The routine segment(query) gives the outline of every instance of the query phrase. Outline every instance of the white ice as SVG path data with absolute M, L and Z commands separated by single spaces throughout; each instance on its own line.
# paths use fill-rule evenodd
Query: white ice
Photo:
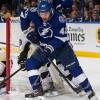
M 84 71 L 88 77 L 97 95 L 98 99 L 99 100 L 100 100 L 100 59 L 88 58 L 78 58 L 82 67 Z M 67 95 L 62 95 L 55 97 L 47 98 L 43 98 L 43 100 L 52 100 L 50 99 L 55 100 L 89 100 L 85 97 L 79 97 L 74 94 L 65 94 Z M 18 94 L 16 93 L 12 95 L 5 95 L 7 96 L 4 95 L 0 96 L 0 100 L 40 100 L 38 96 L 38 98 L 25 99 L 24 95 L 22 94 Z

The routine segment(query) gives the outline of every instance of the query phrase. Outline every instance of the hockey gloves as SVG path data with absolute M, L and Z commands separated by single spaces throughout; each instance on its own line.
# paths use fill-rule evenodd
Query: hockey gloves
M 40 46 L 42 47 L 46 57 L 52 57 L 52 52 L 53 54 L 54 48 L 50 45 L 46 45 L 44 46 Z
M 21 65 L 19 66 L 24 68 L 25 67 L 25 63 L 27 59 L 28 52 L 29 50 L 30 42 L 27 42 L 25 45 L 23 50 L 20 54 L 18 58 L 18 64 Z
M 39 44 L 39 39 L 37 37 L 37 33 L 35 32 L 35 28 L 34 24 L 30 23 L 33 25 L 29 25 L 31 26 L 27 29 L 23 31 L 23 32 L 28 40 L 32 43 Z

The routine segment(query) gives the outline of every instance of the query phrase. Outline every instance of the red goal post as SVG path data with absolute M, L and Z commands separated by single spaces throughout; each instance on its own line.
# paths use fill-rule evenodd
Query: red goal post
M 6 20 L 6 77 L 9 77 L 10 75 L 10 31 L 11 33 L 10 28 L 10 19 L 9 16 Z M 6 81 L 6 89 L 7 95 L 9 93 L 10 89 L 10 79 Z

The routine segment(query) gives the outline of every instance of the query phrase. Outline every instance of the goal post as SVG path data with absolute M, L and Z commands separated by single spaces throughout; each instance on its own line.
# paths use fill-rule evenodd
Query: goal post
M 6 20 L 6 77 L 9 77 L 10 75 L 10 32 L 11 34 L 10 27 L 10 19 L 9 16 Z M 7 95 L 9 93 L 10 89 L 10 79 L 6 81 L 6 89 Z

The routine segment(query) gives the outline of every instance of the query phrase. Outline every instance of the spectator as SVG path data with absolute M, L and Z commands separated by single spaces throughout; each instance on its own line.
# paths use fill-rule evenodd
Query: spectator
M 78 11 L 79 10 L 77 6 L 77 4 L 73 4 L 72 7 L 72 11 L 75 11 L 73 10 Z
M 17 17 L 17 14 L 15 10 L 12 10 L 12 17 Z
M 70 22 L 80 22 L 81 21 L 80 18 L 78 11 L 75 10 L 71 12 L 70 17 Z
M 94 11 L 95 11 L 100 14 L 100 4 L 96 4 L 94 7 Z
M 92 22 L 93 20 L 93 15 L 92 17 L 93 12 L 92 9 L 89 9 L 88 14 L 87 20 L 85 17 L 85 22 Z
M 5 19 L 3 15 L 2 11 L 0 11 L 0 22 L 5 22 Z
M 28 9 L 29 7 L 29 1 L 27 0 L 25 0 L 24 5 L 24 9 Z M 23 6 L 22 3 L 21 5 Z
M 11 12 L 7 6 L 8 5 L 2 5 L 1 9 L 2 15 L 2 17 L 3 15 L 6 20 L 7 17 L 11 17 Z
M 38 0 L 31 0 L 30 5 L 30 7 L 36 7 L 37 5 Z
M 93 9 L 93 1 L 89 1 L 88 6 L 89 4 L 89 9 Z
M 98 13 L 94 12 L 92 16 L 93 16 L 93 22 L 100 22 L 100 18 Z
M 84 20 L 87 20 L 88 18 L 88 11 L 86 7 L 84 7 Z

